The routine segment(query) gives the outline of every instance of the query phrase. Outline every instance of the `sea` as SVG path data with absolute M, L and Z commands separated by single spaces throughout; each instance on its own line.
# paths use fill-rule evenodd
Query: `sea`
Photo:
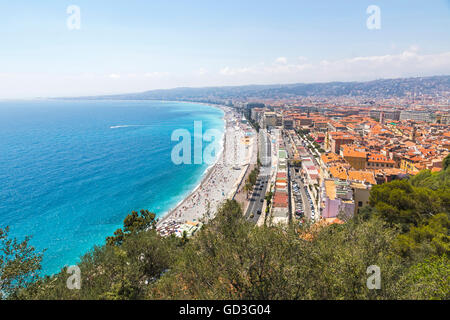
M 134 210 L 147 209 L 161 217 L 182 200 L 198 185 L 210 164 L 175 164 L 171 159 L 172 148 L 180 141 L 172 141 L 172 133 L 178 129 L 187 130 L 194 137 L 194 121 L 201 121 L 203 132 L 209 129 L 224 131 L 223 111 L 215 107 L 193 103 L 149 101 L 61 100 L 35 100 L 31 101 L 0 101 L 0 228 L 10 226 L 10 235 L 20 240 L 31 235 L 30 243 L 39 252 L 44 252 L 41 275 L 50 275 L 59 272 L 62 267 L 76 264 L 84 254 L 97 245 L 104 245 L 106 237 L 122 226 L 124 218 Z M 207 148 L 207 142 L 195 148 Z

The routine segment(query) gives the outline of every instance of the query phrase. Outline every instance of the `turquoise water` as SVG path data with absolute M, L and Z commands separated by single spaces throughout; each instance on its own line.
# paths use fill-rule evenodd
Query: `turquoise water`
M 133 210 L 148 209 L 161 216 L 185 197 L 199 182 L 209 164 L 176 166 L 171 160 L 171 150 L 179 142 L 171 141 L 172 131 L 180 128 L 189 130 L 193 136 L 194 121 L 202 121 L 203 131 L 213 128 L 223 131 L 223 111 L 199 104 L 144 101 L 22 101 L 18 102 L 0 102 L 0 227 L 11 226 L 11 235 L 21 238 L 27 235 L 33 236 L 31 243 L 39 250 L 46 249 L 43 264 L 43 274 L 57 273 L 63 265 L 71 265 L 79 261 L 79 257 L 94 246 L 103 244 L 105 238 L 121 226 L 125 216 Z

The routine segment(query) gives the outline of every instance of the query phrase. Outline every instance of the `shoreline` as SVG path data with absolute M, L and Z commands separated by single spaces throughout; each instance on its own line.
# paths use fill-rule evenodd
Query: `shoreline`
M 208 181 L 214 171 L 215 168 L 219 162 L 224 156 L 226 145 L 226 139 L 227 129 L 229 122 L 226 118 L 227 111 L 224 106 L 212 105 L 201 103 L 197 103 L 207 106 L 213 107 L 220 110 L 224 112 L 224 116 L 222 118 L 224 122 L 222 141 L 222 146 L 221 151 L 215 160 L 204 172 L 200 181 L 192 190 L 188 192 L 186 196 L 180 201 L 171 209 L 166 212 L 162 217 L 158 219 L 157 226 L 158 227 L 172 218 L 175 212 L 181 207 Z M 187 103 L 191 102 L 185 101 L 172 101 L 174 102 Z
M 217 164 L 220 159 L 220 156 L 219 158 L 215 163 L 208 167 L 202 175 L 202 177 L 199 183 L 190 191 L 187 194 L 182 200 L 178 202 L 176 206 L 175 206 L 164 214 L 159 220 L 158 218 L 157 226 L 158 226 L 164 222 L 164 221 L 169 219 L 173 213 L 187 201 L 191 196 L 197 192 L 204 183 L 205 182 L 209 179 L 214 170 L 213 170 L 215 165 Z
M 246 136 L 246 128 L 239 123 L 239 118 L 230 107 L 219 105 L 215 105 L 203 104 L 205 105 L 220 109 L 224 112 L 224 132 L 222 140 L 222 149 L 215 161 L 211 166 L 207 168 L 199 184 L 190 192 L 174 207 L 165 213 L 157 222 L 157 231 L 163 236 L 175 233 L 181 234 L 182 225 L 187 224 L 196 226 L 199 223 L 204 223 L 205 219 L 208 220 L 214 216 L 218 207 L 222 204 L 225 199 L 229 199 L 231 194 L 236 192 L 242 177 L 242 173 L 250 162 L 249 150 L 252 150 L 250 143 L 242 143 Z M 234 155 L 233 162 L 228 163 L 229 157 Z

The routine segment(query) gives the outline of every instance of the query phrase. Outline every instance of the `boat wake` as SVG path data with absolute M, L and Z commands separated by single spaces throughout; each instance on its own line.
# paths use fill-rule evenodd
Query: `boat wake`
M 126 128 L 129 127 L 145 127 L 150 125 L 119 125 L 117 126 L 111 126 L 110 129 Z

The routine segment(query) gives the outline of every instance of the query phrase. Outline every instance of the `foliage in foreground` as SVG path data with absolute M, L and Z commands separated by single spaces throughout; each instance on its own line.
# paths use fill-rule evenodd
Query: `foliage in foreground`
M 156 283 L 149 291 L 149 298 L 173 299 L 349 299 L 394 298 L 403 293 L 396 286 L 402 274 L 400 261 L 396 259 L 390 243 L 396 236 L 395 230 L 383 229 L 384 222 L 376 219 L 367 222 L 355 221 L 347 225 L 327 228 L 315 235 L 314 241 L 301 240 L 301 231 L 290 228 L 286 230 L 278 227 L 270 228 L 266 227 L 256 228 L 242 219 L 242 213 L 235 209 L 235 203 L 227 202 L 219 212 L 217 218 L 189 243 L 169 272 Z M 367 267 L 374 264 L 379 265 L 382 269 L 384 289 L 377 293 L 367 289 L 366 283 L 367 277 L 366 273 Z
M 41 269 L 42 253 L 37 253 L 33 247 L 29 245 L 30 238 L 26 237 L 22 242 L 14 238 L 12 240 L 9 236 L 9 227 L 3 228 L 5 229 L 0 228 L 0 300 L 3 298 L 16 298 L 17 291 L 23 288 L 28 284 L 38 279 L 38 271 Z
M 43 279 L 27 289 L 20 292 L 19 297 L 25 299 L 412 299 L 449 299 L 448 269 L 449 263 L 447 255 L 436 256 L 420 261 L 402 257 L 393 245 L 399 234 L 399 229 L 389 227 L 387 223 L 376 217 L 368 219 L 354 219 L 343 225 L 333 225 L 316 231 L 274 227 L 255 228 L 244 220 L 239 205 L 233 201 L 227 201 L 219 211 L 216 218 L 190 241 L 184 244 L 177 238 L 162 238 L 153 230 L 130 235 L 120 246 L 107 245 L 96 249 L 84 257 L 79 265 L 82 271 L 82 290 L 68 290 L 65 283 L 68 276 L 64 270 L 54 277 Z M 367 277 L 366 270 L 369 265 L 378 265 L 381 270 L 382 290 L 369 290 L 366 285 Z M 313 233 L 313 241 L 307 241 L 300 237 L 306 232 Z
M 449 217 L 450 211 L 450 167 L 447 166 L 442 172 L 432 173 L 426 170 L 414 177 L 409 181 L 395 181 L 386 184 L 374 186 L 370 196 L 370 206 L 369 211 L 374 215 L 384 220 L 391 226 L 397 226 L 402 232 L 394 244 L 399 250 L 402 256 L 406 257 L 423 259 L 431 255 L 450 255 L 450 221 Z
M 22 285 L 11 292 L 10 298 L 29 299 L 450 299 L 449 260 L 449 197 L 448 176 L 450 172 L 448 166 L 440 174 L 421 174 L 409 181 L 397 181 L 374 187 L 370 199 L 370 204 L 359 216 L 349 220 L 346 224 L 320 228 L 270 227 L 255 227 L 244 220 L 241 208 L 236 201 L 226 201 L 218 211 L 215 218 L 190 240 L 159 236 L 154 229 L 154 215 L 148 212 L 134 213 L 125 219 L 124 228 L 108 239 L 107 244 L 96 248 L 82 258 L 80 264 L 82 283 L 81 290 L 68 290 L 66 286 L 68 275 L 64 269 L 57 275 L 40 279 L 27 286 Z M 381 290 L 368 290 L 366 283 L 368 277 L 367 268 L 372 265 L 380 266 L 381 273 Z

